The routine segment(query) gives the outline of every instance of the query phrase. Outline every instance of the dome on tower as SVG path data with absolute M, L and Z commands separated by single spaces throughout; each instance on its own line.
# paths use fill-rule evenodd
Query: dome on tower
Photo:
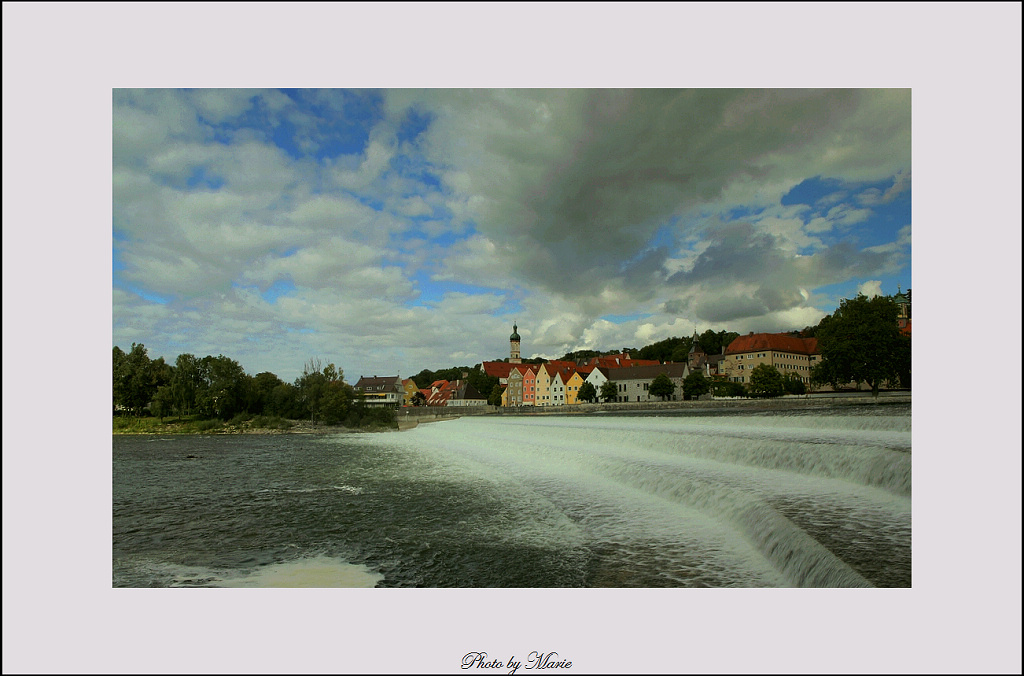
M 510 341 L 519 341 L 521 340 L 520 336 L 517 331 L 517 326 L 515 323 L 513 326 L 513 332 L 510 337 Z

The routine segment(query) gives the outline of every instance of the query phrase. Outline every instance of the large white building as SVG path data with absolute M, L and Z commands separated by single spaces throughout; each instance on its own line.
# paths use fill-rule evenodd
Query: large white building
M 750 383 L 750 372 L 761 363 L 775 367 L 781 374 L 796 373 L 804 383 L 810 383 L 810 371 L 820 358 L 816 338 L 802 338 L 789 334 L 752 333 L 734 339 L 726 349 L 724 359 L 719 363 L 720 372 L 731 382 Z

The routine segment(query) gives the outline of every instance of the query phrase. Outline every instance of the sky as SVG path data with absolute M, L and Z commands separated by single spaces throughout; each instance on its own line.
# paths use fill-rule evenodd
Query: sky
M 231 356 L 252 375 L 269 370 L 290 383 L 312 357 L 339 366 L 350 383 L 364 375 L 402 375 L 503 358 L 514 323 L 522 337 L 523 357 L 557 358 L 572 350 L 634 348 L 696 331 L 779 332 L 813 326 L 845 297 L 894 293 L 912 287 L 911 89 L 740 89 L 682 88 L 360 89 L 114 88 L 112 92 L 112 221 L 113 343 L 127 351 L 135 342 L 171 362 L 181 353 Z

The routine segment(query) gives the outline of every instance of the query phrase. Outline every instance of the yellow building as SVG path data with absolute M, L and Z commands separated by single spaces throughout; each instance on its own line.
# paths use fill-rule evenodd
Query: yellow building
M 579 371 L 572 371 L 571 376 L 566 380 L 565 384 L 566 404 L 574 404 L 578 403 L 578 398 L 579 390 L 585 380 Z

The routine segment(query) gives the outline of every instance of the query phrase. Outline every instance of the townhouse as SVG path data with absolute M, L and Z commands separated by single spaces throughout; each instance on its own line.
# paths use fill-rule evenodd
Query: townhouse
M 376 376 L 369 377 L 362 376 L 354 386 L 355 390 L 363 394 L 366 405 L 372 407 L 379 407 L 398 408 L 404 403 L 406 394 L 406 387 L 399 376 L 380 377 Z

